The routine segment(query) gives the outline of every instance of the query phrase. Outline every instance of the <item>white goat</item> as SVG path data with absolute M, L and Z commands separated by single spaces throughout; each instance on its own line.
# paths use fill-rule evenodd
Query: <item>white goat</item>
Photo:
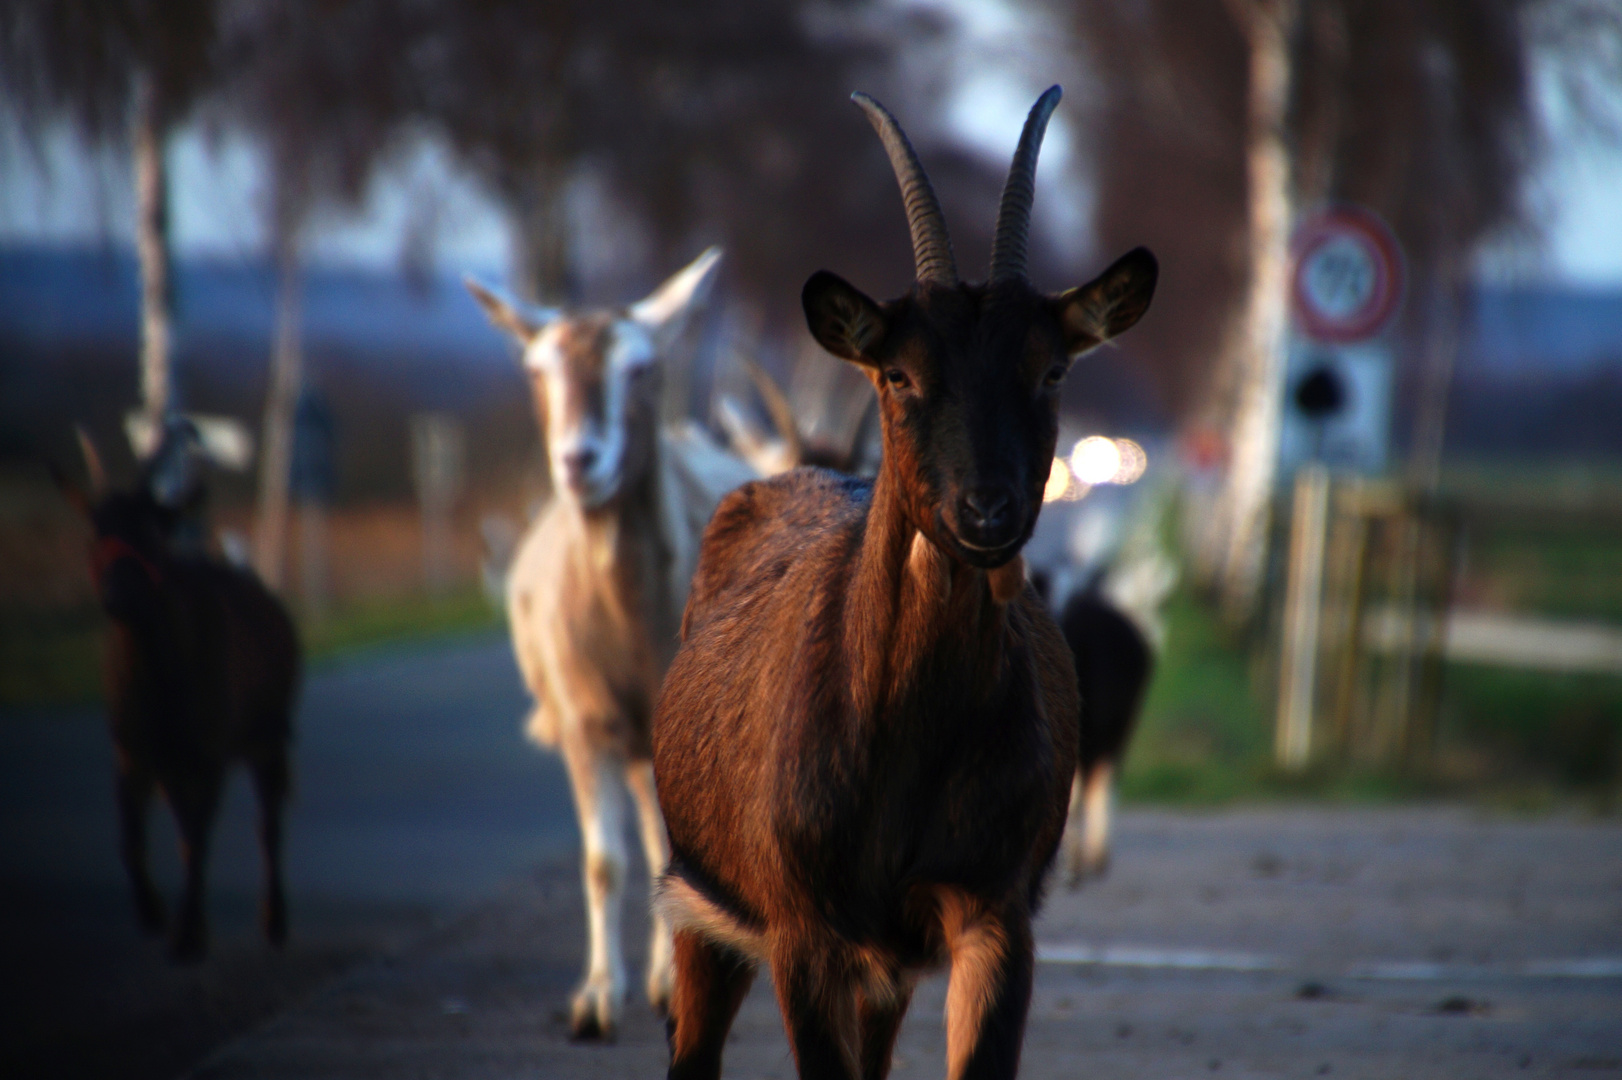
M 583 878 L 588 907 L 589 954 L 585 978 L 571 1000 L 571 1031 L 577 1038 L 613 1038 L 627 990 L 620 926 L 632 801 L 649 870 L 657 878 L 668 861 L 668 843 L 654 788 L 650 739 L 651 712 L 673 653 L 702 530 L 723 493 L 756 476 L 746 465 L 710 446 L 697 430 L 659 426 L 659 371 L 692 311 L 708 291 L 721 252 L 711 248 L 643 300 L 627 308 L 568 313 L 522 307 L 468 280 L 468 287 L 494 324 L 519 340 L 545 439 L 554 494 L 519 541 L 506 576 L 507 609 L 517 661 L 536 705 L 525 726 L 532 741 L 561 752 L 569 772 L 583 840 Z M 649 1001 L 663 1013 L 671 986 L 671 937 L 663 918 L 654 917 L 646 982 Z

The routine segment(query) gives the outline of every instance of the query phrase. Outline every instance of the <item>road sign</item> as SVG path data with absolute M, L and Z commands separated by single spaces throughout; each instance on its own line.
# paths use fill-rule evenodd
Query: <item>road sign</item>
M 1333 469 L 1366 474 L 1381 473 L 1387 465 L 1392 369 L 1390 349 L 1381 341 L 1331 347 L 1293 337 L 1286 366 L 1284 407 L 1280 435 L 1281 480 L 1285 481 L 1302 464 L 1316 460 Z
M 1311 215 L 1298 227 L 1293 251 L 1292 304 L 1299 332 L 1316 342 L 1347 343 L 1369 339 L 1380 331 L 1398 307 L 1403 287 L 1403 265 L 1397 241 L 1382 221 L 1370 211 L 1354 206 L 1334 206 Z

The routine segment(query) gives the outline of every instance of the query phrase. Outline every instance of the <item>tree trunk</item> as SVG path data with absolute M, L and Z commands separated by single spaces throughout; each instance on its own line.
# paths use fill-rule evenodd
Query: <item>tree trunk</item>
M 299 265 L 297 227 L 278 228 L 277 249 L 278 289 L 275 338 L 270 376 L 262 427 L 262 450 L 255 538 L 255 566 L 262 580 L 273 589 L 281 589 L 284 577 L 294 413 L 302 384 L 301 311 L 302 282 Z
M 1433 498 L 1438 487 L 1450 389 L 1457 346 L 1458 326 L 1463 306 L 1461 301 L 1462 285 L 1454 259 L 1445 255 L 1435 260 L 1428 276 L 1422 361 L 1417 388 L 1412 447 L 1409 459 L 1410 481 L 1423 500 Z
M 1290 44 L 1297 12 L 1295 0 L 1230 0 L 1250 48 L 1247 130 L 1248 227 L 1250 239 L 1250 282 L 1242 314 L 1231 339 L 1228 360 L 1233 407 L 1229 465 L 1216 518 L 1223 537 L 1221 592 L 1224 610 L 1231 621 L 1242 622 L 1252 613 L 1265 565 L 1271 500 L 1275 481 L 1282 402 L 1291 223 L 1290 166 L 1285 129 L 1290 89 Z
M 169 220 L 164 129 L 151 79 L 143 77 L 136 82 L 132 142 L 136 203 L 136 243 L 141 279 L 141 335 L 140 358 L 141 407 L 154 441 L 162 429 L 163 418 L 172 406 Z M 137 448 L 144 455 L 153 447 Z

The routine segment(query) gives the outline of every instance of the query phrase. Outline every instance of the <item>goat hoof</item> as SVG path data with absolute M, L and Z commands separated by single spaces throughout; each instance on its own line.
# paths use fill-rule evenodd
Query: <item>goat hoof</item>
M 138 893 L 136 899 L 137 916 L 141 928 L 147 935 L 156 936 L 163 933 L 167 920 L 163 902 L 155 892 Z
M 570 1037 L 572 1041 L 614 1043 L 617 1037 L 617 1028 L 611 1023 L 604 1025 L 594 1013 L 586 1013 L 573 1016 L 570 1023 Z
M 285 906 L 279 902 L 265 905 L 261 912 L 261 927 L 267 941 L 273 948 L 279 948 L 285 944 L 288 934 L 288 922 Z
M 572 1040 L 613 1043 L 617 1036 L 617 1012 L 622 994 L 616 993 L 609 981 L 593 979 L 588 981 L 577 990 L 571 1003 L 570 1032 Z

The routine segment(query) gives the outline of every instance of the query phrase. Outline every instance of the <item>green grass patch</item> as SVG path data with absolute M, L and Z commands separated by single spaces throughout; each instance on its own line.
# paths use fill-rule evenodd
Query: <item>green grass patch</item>
M 1575 802 L 1597 810 L 1613 809 L 1622 795 L 1622 677 L 1600 675 L 1565 675 L 1453 664 L 1446 670 L 1435 760 L 1421 768 L 1357 766 L 1327 762 L 1298 774 L 1285 774 L 1273 764 L 1273 718 L 1269 701 L 1253 687 L 1253 654 L 1225 632 L 1216 616 L 1184 590 L 1167 603 L 1168 638 L 1121 776 L 1120 794 L 1128 802 L 1191 805 L 1280 798 L 1372 803 L 1443 797 L 1464 798 L 1506 809 L 1533 812 Z
M 492 605 L 481 591 L 471 589 L 436 598 L 417 595 L 356 602 L 334 610 L 317 624 L 302 619 L 301 634 L 307 660 L 317 664 L 368 647 L 499 629 L 505 625 L 504 614 Z

